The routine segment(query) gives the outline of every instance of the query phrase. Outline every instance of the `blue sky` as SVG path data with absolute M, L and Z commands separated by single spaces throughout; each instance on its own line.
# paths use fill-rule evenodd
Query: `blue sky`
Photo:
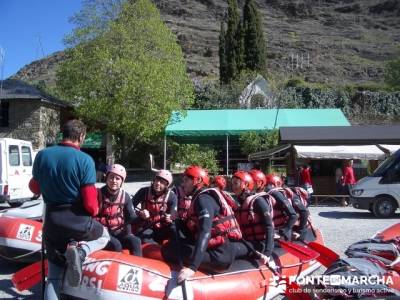
M 3 63 L 3 78 L 1 78 L 1 67 L 0 70 L 0 79 L 4 79 L 14 74 L 25 65 L 33 61 L 65 48 L 62 41 L 65 34 L 70 33 L 73 28 L 73 24 L 69 23 L 69 19 L 74 13 L 79 11 L 81 7 L 81 0 L 0 0 L 0 47 L 4 49 L 5 55 Z

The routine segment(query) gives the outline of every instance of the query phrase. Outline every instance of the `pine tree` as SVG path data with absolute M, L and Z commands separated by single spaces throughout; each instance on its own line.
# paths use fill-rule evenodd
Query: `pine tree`
M 266 43 L 265 43 L 262 25 L 262 21 L 254 0 L 247 0 L 243 9 L 244 42 L 245 55 L 245 65 L 247 69 L 253 70 L 257 70 L 261 71 L 265 69 L 266 63 Z
M 245 53 L 244 34 L 244 27 L 242 22 L 239 22 L 237 29 L 236 36 L 237 45 L 236 50 L 236 62 L 238 73 L 239 75 L 242 70 L 246 68 L 245 59 Z
M 232 79 L 236 78 L 238 74 L 237 57 L 237 46 L 238 48 L 237 34 L 238 26 L 240 22 L 240 16 L 237 3 L 237 0 L 228 0 L 228 22 L 226 35 L 225 42 L 226 47 L 225 48 L 227 71 L 226 81 L 223 83 L 229 83 Z
M 219 68 L 220 76 L 220 83 L 224 83 L 227 82 L 227 67 L 226 54 L 225 49 L 226 51 L 226 45 L 225 36 L 226 36 L 224 20 L 221 23 L 219 41 L 219 54 L 220 70 Z

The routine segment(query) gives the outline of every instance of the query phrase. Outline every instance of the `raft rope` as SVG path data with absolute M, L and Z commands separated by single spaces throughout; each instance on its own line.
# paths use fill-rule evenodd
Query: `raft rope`
M 28 253 L 17 256 L 11 258 L 0 254 L 0 257 L 7 260 L 17 260 L 27 257 L 31 255 L 33 255 L 41 251 L 41 249 L 37 250 L 36 250 L 29 252 Z

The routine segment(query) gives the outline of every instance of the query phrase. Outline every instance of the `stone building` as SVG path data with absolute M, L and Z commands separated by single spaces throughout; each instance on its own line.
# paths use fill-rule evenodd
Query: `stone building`
M 13 79 L 8 79 L 0 82 L 0 137 L 14 138 L 32 141 L 34 148 L 39 149 L 44 148 L 46 145 L 55 143 L 57 133 L 60 131 L 60 125 L 70 118 L 71 118 L 72 106 L 40 91 L 34 87 L 22 81 Z

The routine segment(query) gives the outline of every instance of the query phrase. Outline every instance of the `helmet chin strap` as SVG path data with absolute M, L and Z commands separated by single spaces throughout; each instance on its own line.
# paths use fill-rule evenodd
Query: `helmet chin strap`
M 121 187 L 118 188 L 114 190 L 115 189 L 111 189 L 107 184 L 107 189 L 111 194 L 115 194 L 119 191 Z

